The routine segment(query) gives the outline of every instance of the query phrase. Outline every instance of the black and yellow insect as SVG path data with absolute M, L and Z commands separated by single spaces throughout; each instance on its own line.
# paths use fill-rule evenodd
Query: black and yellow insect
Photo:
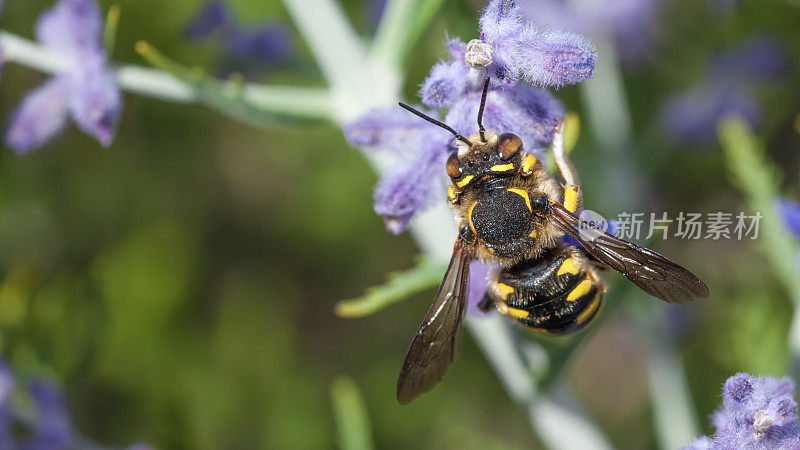
M 479 133 L 467 139 L 450 127 L 402 103 L 407 110 L 453 133 L 460 146 L 448 159 L 446 169 L 452 182 L 448 190 L 448 198 L 456 214 L 459 232 L 448 269 L 432 304 L 410 346 L 398 380 L 397 399 L 402 404 L 407 404 L 419 395 L 431 389 L 441 380 L 457 354 L 465 311 L 470 262 L 475 258 L 499 266 L 480 307 L 486 310 L 493 307 L 502 314 L 540 333 L 558 335 L 577 331 L 592 321 L 600 311 L 607 286 L 599 274 L 600 270 L 614 269 L 651 295 L 674 304 L 708 296 L 707 286 L 688 270 L 657 253 L 617 238 L 575 217 L 583 203 L 576 177 L 565 157 L 556 158 L 564 185 L 549 176 L 534 154 L 526 153 L 520 138 L 513 134 L 483 129 L 482 120 L 489 79 L 485 83 L 478 118 Z M 565 234 L 580 242 L 580 247 L 566 245 L 562 239 Z

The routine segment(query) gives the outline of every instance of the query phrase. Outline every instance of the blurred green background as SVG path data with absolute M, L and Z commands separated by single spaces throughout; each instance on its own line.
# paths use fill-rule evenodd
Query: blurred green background
M 363 392 L 377 448 L 539 448 L 525 416 L 509 399 L 467 333 L 461 356 L 442 384 L 407 408 L 394 400 L 395 380 L 407 345 L 431 299 L 432 291 L 418 295 L 367 318 L 351 320 L 335 317 L 333 304 L 384 280 L 387 272 L 412 266 L 417 250 L 409 235 L 391 236 L 372 210 L 372 190 L 377 179 L 361 154 L 347 145 L 340 130 L 328 124 L 280 124 L 268 129 L 253 129 L 205 109 L 128 95 L 117 139 L 108 150 L 73 129 L 37 153 L 21 157 L 4 148 L 0 160 L 0 350 L 19 375 L 49 374 L 64 386 L 77 429 L 107 446 L 146 441 L 165 449 L 332 448 L 336 437 L 328 386 L 340 374 L 353 378 Z M 625 86 L 631 105 L 636 143 L 635 164 L 649 184 L 654 211 L 746 211 L 740 193 L 731 185 L 719 146 L 688 147 L 671 143 L 658 128 L 658 110 L 665 97 L 702 79 L 712 51 L 741 43 L 755 32 L 766 31 L 782 40 L 794 63 L 800 54 L 800 7 L 790 1 L 744 1 L 733 15 L 718 15 L 696 1 L 665 1 L 658 17 L 660 40 L 651 63 L 625 68 Z M 685 306 L 680 344 L 701 423 L 710 431 L 706 417 L 719 403 L 719 384 L 735 371 L 783 375 L 791 306 L 766 260 L 749 241 L 670 241 L 658 248 L 699 273 L 713 292 L 708 300 Z M 620 307 L 610 314 L 577 352 L 564 375 L 589 413 L 620 449 L 654 447 L 643 348 L 633 316 Z M 219 49 L 186 41 L 182 31 L 203 3 L 195 0 L 123 0 L 115 60 L 141 63 L 132 46 L 141 38 L 183 63 L 215 69 Z M 798 193 L 798 134 L 795 123 L 800 104 L 800 85 L 794 75 L 759 94 L 767 115 L 759 135 L 784 174 L 784 193 Z M 444 36 L 474 37 L 479 0 L 449 0 L 426 32 L 408 68 L 405 97 L 411 99 L 433 63 L 445 56 Z M 604 204 L 604 178 L 595 168 L 602 158 L 585 126 L 573 158 L 583 179 L 587 207 Z M 0 117 L 5 120 L 26 91 L 38 85 L 46 76 L 15 65 L 6 65 L 0 83 Z M 322 86 L 320 76 L 298 35 L 296 62 L 263 76 L 263 81 Z M 31 38 L 34 21 L 51 1 L 10 1 L 1 16 L 3 29 Z M 279 0 L 231 0 L 245 24 L 271 20 L 290 23 Z M 371 32 L 362 0 L 342 2 L 365 37 Z M 578 89 L 565 87 L 556 93 L 571 111 L 583 112 Z M 594 209 L 611 217 L 619 212 Z

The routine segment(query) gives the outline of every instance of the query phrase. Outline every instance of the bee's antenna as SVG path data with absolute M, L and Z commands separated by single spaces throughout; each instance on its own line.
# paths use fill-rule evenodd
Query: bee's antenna
M 453 134 L 455 138 L 471 146 L 472 144 L 468 139 L 462 136 L 458 133 L 451 127 L 421 112 L 406 104 L 399 102 L 399 105 L 405 109 L 429 122 L 441 127 L 447 130 Z
M 485 129 L 482 123 L 483 115 L 485 107 L 490 79 L 489 77 L 486 77 L 483 88 L 480 106 L 478 113 L 478 119 L 479 131 L 480 137 L 482 142 L 487 142 L 484 135 Z

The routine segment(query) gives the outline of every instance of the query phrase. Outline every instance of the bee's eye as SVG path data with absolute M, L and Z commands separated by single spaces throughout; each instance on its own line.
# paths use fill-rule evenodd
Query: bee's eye
M 507 160 L 513 157 L 522 147 L 522 142 L 519 137 L 511 133 L 504 133 L 499 136 L 498 145 L 498 150 L 501 160 Z
M 449 157 L 446 164 L 446 170 L 448 175 L 452 178 L 457 178 L 461 176 L 461 168 L 457 153 L 452 153 Z

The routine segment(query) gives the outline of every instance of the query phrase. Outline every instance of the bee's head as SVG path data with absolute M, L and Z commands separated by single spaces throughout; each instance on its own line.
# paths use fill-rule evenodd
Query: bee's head
M 524 153 L 521 138 L 511 133 L 498 134 L 495 130 L 485 130 L 482 134 L 478 134 L 469 138 L 470 144 L 463 143 L 459 145 L 458 151 L 451 154 L 447 161 L 446 167 L 448 175 L 456 186 L 462 189 L 468 185 L 487 176 L 500 176 L 514 174 L 521 166 Z
M 521 166 L 523 152 L 521 139 L 516 135 L 509 133 L 498 134 L 495 130 L 487 130 L 483 128 L 482 120 L 490 80 L 487 76 L 484 83 L 479 111 L 477 120 L 479 129 L 479 133 L 467 138 L 456 132 L 453 128 L 402 103 L 399 105 L 416 115 L 453 133 L 458 141 L 458 150 L 450 155 L 446 164 L 447 173 L 458 188 L 462 188 L 489 175 L 506 175 L 515 173 Z

